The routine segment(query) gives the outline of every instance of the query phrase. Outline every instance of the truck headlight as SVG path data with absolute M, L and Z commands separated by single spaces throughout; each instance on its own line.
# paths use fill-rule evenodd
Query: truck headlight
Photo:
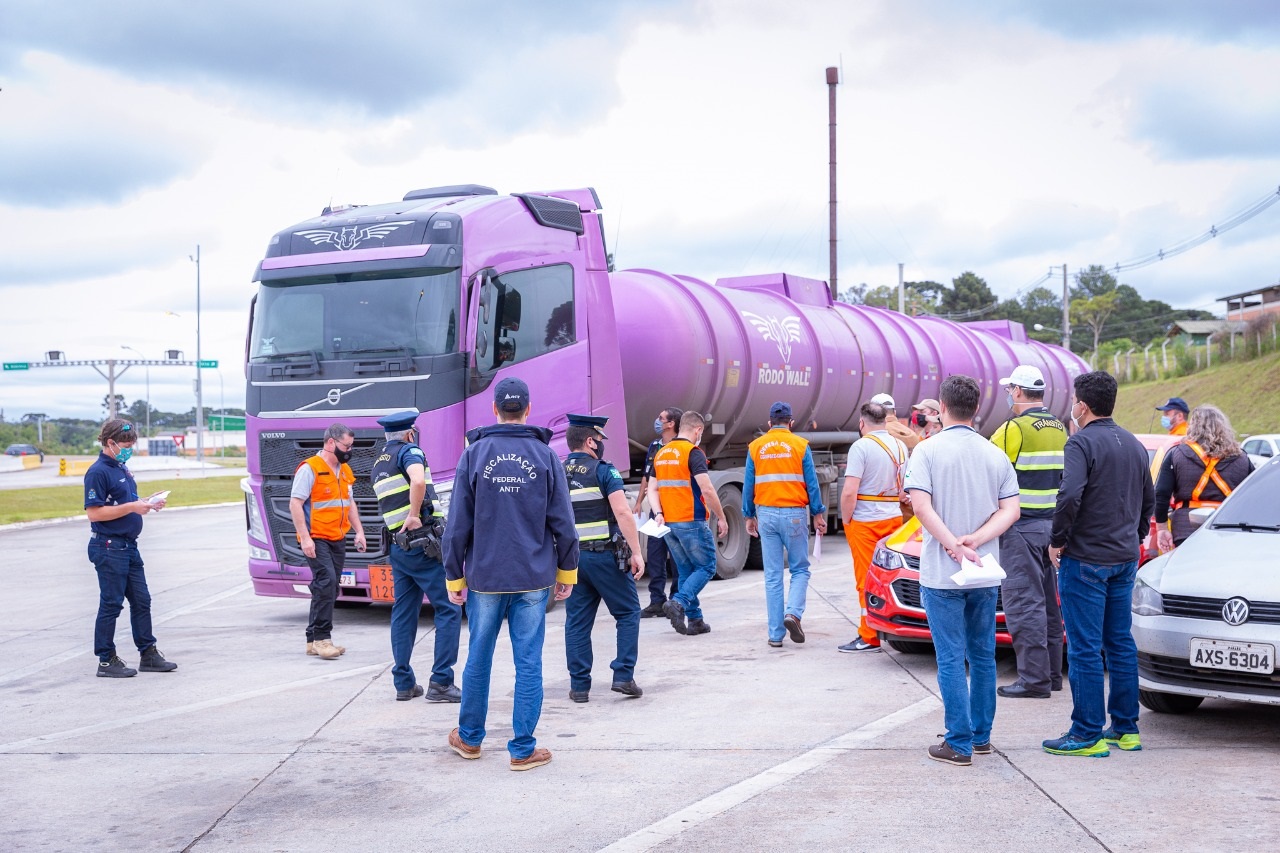
M 875 565 L 887 570 L 898 570 L 906 567 L 906 562 L 902 554 L 884 546 L 878 546 L 875 550 L 872 561 Z
M 269 542 L 268 537 L 265 531 L 265 526 L 255 494 L 247 493 L 245 497 L 247 531 L 249 538 L 262 542 Z
M 1162 615 L 1164 613 L 1162 595 L 1154 588 L 1140 578 L 1135 581 L 1132 597 L 1131 609 L 1134 614 L 1146 616 Z

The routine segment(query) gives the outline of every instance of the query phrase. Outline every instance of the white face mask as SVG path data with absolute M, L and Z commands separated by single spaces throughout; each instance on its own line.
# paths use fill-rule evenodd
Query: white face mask
M 1073 403 L 1070 412 L 1070 419 L 1076 428 L 1076 429 L 1080 429 L 1081 425 L 1078 418 L 1074 413 L 1075 411 L 1075 407 L 1078 403 L 1078 400 L 1077 403 Z

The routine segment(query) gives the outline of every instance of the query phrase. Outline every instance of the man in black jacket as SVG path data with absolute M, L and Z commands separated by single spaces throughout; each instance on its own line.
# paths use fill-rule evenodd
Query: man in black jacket
M 1046 753 L 1100 757 L 1109 755 L 1109 743 L 1125 750 L 1141 749 L 1137 724 L 1139 712 L 1136 646 L 1132 637 L 1130 605 L 1141 540 L 1147 534 L 1154 507 L 1154 486 L 1149 473 L 1147 452 L 1134 436 L 1117 425 L 1111 418 L 1118 388 L 1115 378 L 1100 370 L 1076 377 L 1071 416 L 1079 431 L 1066 441 L 1063 478 L 1057 498 L 1048 555 L 1058 571 L 1061 606 L 1068 637 L 1069 678 L 1073 697 L 1072 727 L 1065 735 L 1042 742 Z M 1110 696 L 1104 707 L 1103 651 L 1110 680 Z M 1108 711 L 1112 726 L 1105 729 Z

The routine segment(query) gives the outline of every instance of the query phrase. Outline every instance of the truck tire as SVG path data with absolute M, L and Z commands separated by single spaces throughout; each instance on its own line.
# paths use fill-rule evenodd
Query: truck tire
M 1202 703 L 1204 697 L 1165 693 L 1146 690 L 1139 690 L 1140 704 L 1155 712 L 1169 714 L 1185 714 L 1196 710 Z
M 764 569 L 762 548 L 761 540 L 757 537 L 749 537 L 748 546 L 748 553 L 744 568 L 748 570 L 761 571 Z
M 747 561 L 751 537 L 746 533 L 745 521 L 742 515 L 742 499 L 740 487 L 732 484 L 723 484 L 716 490 L 724 511 L 729 533 L 723 541 L 717 540 L 717 569 L 715 577 L 719 579 L 729 579 L 737 577 L 743 569 Z

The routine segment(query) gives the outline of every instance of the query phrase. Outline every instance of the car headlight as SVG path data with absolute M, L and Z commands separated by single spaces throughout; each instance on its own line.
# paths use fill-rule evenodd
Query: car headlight
M 874 552 L 872 562 L 876 565 L 887 570 L 896 570 L 906 568 L 906 562 L 902 554 L 884 546 L 878 546 Z
M 447 519 L 449 512 L 453 483 L 451 482 L 434 484 L 437 498 L 435 508 L 441 511 Z
M 1140 578 L 1135 581 L 1132 597 L 1131 611 L 1135 614 L 1145 616 L 1161 615 L 1164 613 L 1162 595 L 1154 588 Z

